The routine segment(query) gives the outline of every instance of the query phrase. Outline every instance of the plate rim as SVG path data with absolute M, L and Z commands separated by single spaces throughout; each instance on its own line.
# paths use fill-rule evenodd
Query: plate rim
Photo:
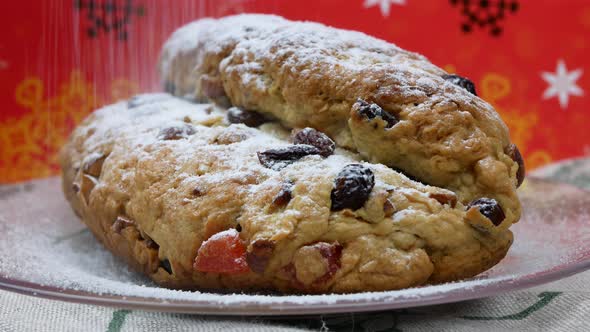
M 575 260 L 557 265 L 549 270 L 523 275 L 517 279 L 502 279 L 486 284 L 477 284 L 467 289 L 459 287 L 445 292 L 429 294 L 417 302 L 411 297 L 402 298 L 395 302 L 388 302 L 386 296 L 377 302 L 343 300 L 343 303 L 327 303 L 315 304 L 309 308 L 301 308 L 301 304 L 285 304 L 276 306 L 272 303 L 262 303 L 248 302 L 241 305 L 234 305 L 224 306 L 219 303 L 215 304 L 181 300 L 167 300 L 147 297 L 100 294 L 41 285 L 25 281 L 8 278 L 0 275 L 0 289 L 34 297 L 49 299 L 81 304 L 98 305 L 128 309 L 189 314 L 200 314 L 222 316 L 293 316 L 376 311 L 418 307 L 457 302 L 488 297 L 511 291 L 516 291 L 562 279 L 590 269 L 590 250 Z M 402 290 L 383 292 L 374 292 L 378 294 L 391 294 L 390 299 L 395 300 L 395 294 L 404 291 Z M 424 287 L 437 287 L 432 285 Z
M 508 277 L 496 279 L 489 283 L 475 284 L 471 287 L 458 287 L 428 294 L 420 297 L 420 301 L 416 301 L 416 297 L 402 295 L 409 289 L 381 292 L 371 292 L 381 297 L 377 300 L 365 299 L 361 300 L 347 299 L 345 294 L 341 294 L 341 299 L 306 306 L 300 303 L 288 302 L 279 303 L 271 301 L 262 303 L 251 300 L 247 300 L 242 303 L 223 304 L 222 300 L 213 303 L 209 300 L 183 300 L 155 298 L 144 296 L 128 296 L 67 289 L 11 278 L 0 273 L 0 290 L 4 290 L 35 297 L 81 304 L 99 305 L 111 307 L 151 311 L 222 316 L 294 316 L 377 311 L 428 306 L 477 299 L 528 288 L 565 278 L 590 269 L 590 246 L 587 250 L 581 251 L 575 258 L 541 271 L 535 271 L 513 278 Z M 563 182 L 532 176 L 528 180 L 569 186 L 590 195 L 590 191 Z M 477 277 L 456 282 L 458 284 L 477 280 Z M 439 287 L 446 284 L 422 286 L 422 288 Z M 310 296 L 323 296 L 321 295 L 306 295 Z M 247 296 L 251 294 L 240 294 Z

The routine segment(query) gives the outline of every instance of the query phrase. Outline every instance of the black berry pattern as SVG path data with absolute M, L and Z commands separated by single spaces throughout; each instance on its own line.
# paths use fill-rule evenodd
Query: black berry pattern
M 145 7 L 141 5 L 135 5 L 133 0 L 74 0 L 74 8 L 81 12 L 85 12 L 86 19 L 90 24 L 86 31 L 89 38 L 97 38 L 102 30 L 105 34 L 112 33 L 116 34 L 116 39 L 124 41 L 128 39 L 127 25 L 130 23 L 133 16 L 141 17 L 145 15 Z
M 472 32 L 474 27 L 487 28 L 492 36 L 501 36 L 503 29 L 500 24 L 508 13 L 515 13 L 519 8 L 519 2 L 515 0 L 450 0 L 451 5 L 457 6 L 461 9 L 461 13 L 466 20 L 461 26 L 461 28 L 464 33 L 468 33 Z

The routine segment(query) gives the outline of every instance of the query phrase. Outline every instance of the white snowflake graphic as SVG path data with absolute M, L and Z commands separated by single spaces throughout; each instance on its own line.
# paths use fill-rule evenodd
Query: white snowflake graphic
M 406 4 L 406 0 L 365 0 L 364 5 L 365 8 L 371 8 L 369 7 L 379 6 L 382 14 L 384 17 L 388 17 L 390 13 L 390 9 L 392 4 L 399 5 L 404 5 Z
M 557 96 L 561 108 L 566 109 L 568 105 L 570 95 L 575 96 L 583 96 L 583 91 L 576 83 L 583 73 L 583 69 L 578 69 L 568 72 L 568 71 L 564 62 L 561 58 L 557 64 L 556 73 L 542 72 L 541 76 L 549 85 L 542 95 L 543 99 L 548 99 Z

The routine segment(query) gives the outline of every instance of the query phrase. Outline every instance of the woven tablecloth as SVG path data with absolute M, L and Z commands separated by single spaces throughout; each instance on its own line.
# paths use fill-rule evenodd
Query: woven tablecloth
M 255 317 L 219 317 L 139 311 L 62 302 L 43 299 L 0 291 L 0 331 L 105 331 L 109 332 L 128 331 L 318 331 L 413 331 L 427 330 L 448 331 L 502 331 L 506 330 L 523 331 L 590 331 L 590 270 L 559 281 L 517 292 L 508 293 L 488 298 L 441 305 L 381 312 L 281 318 Z M 577 185 L 590 191 L 590 158 L 567 161 L 538 170 L 534 174 Z

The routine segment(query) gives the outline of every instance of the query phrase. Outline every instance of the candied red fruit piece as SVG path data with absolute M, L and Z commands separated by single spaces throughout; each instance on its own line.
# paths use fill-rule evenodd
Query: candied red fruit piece
M 322 256 L 326 261 L 327 267 L 327 273 L 315 280 L 316 284 L 325 282 L 331 279 L 331 278 L 341 267 L 341 260 L 343 248 L 338 242 L 333 243 L 319 242 L 311 246 L 319 251 Z
M 240 239 L 239 234 L 235 229 L 229 229 L 215 234 L 201 244 L 193 265 L 194 269 L 201 272 L 207 272 L 231 274 L 250 272 L 246 259 L 246 247 L 243 241 Z

